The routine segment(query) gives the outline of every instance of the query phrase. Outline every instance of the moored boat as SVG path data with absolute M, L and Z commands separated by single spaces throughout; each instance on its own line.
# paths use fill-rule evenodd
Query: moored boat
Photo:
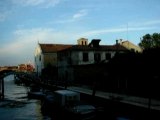
M 29 87 L 28 92 L 28 98 L 33 99 L 43 99 L 45 95 L 42 90 L 42 89 L 34 85 L 33 85 Z
M 82 102 L 80 99 L 80 93 L 68 90 L 56 90 L 58 91 L 54 91 L 53 94 L 46 95 L 42 103 L 42 111 L 45 111 L 45 113 L 47 109 L 50 114 L 50 115 L 55 114 L 58 116 L 59 115 L 60 117 L 67 118 L 71 120 L 85 120 L 93 118 L 96 116 L 96 107 L 92 105 L 85 102 Z

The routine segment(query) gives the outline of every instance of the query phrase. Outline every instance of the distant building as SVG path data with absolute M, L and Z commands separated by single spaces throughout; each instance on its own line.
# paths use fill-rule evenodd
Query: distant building
M 26 68 L 27 72 L 34 72 L 34 68 L 35 69 L 33 65 L 29 64 L 26 64 Z
M 34 72 L 34 66 L 30 64 L 19 64 L 18 67 L 18 71 L 23 72 Z
M 0 71 L 7 70 L 12 70 L 17 71 L 18 70 L 18 66 L 2 66 L 4 67 L 0 67 Z
M 124 42 L 121 38 L 119 41 L 119 44 L 132 51 L 141 53 L 142 51 L 142 49 L 138 46 L 134 44 L 127 40 L 125 41 Z
M 26 65 L 25 64 L 21 64 L 19 65 L 18 66 L 18 71 L 25 72 L 26 72 Z
M 29 64 L 20 64 L 17 66 L 8 66 L 0 67 L 0 71 L 7 70 L 9 70 L 21 72 L 34 72 L 34 66 L 33 65 L 28 63 Z

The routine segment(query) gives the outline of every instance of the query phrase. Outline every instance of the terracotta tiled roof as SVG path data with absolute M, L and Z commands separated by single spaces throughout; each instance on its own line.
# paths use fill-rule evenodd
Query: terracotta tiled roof
M 73 46 L 71 45 L 57 44 L 39 44 L 43 53 L 49 53 L 56 52 L 69 48 Z
M 88 51 L 92 50 L 105 51 L 103 50 L 112 51 L 117 51 L 115 50 L 124 51 L 128 50 L 124 47 L 118 44 L 119 45 L 101 45 L 98 47 L 94 47 L 83 45 L 74 45 L 58 44 L 39 44 L 41 48 L 43 53 L 49 53 L 63 51 L 67 50 L 76 51 L 81 51 L 79 50 Z
M 107 45 L 101 46 L 105 49 L 110 50 L 115 50 L 126 51 L 127 50 L 128 52 L 128 49 L 127 49 L 123 46 L 119 44 L 118 45 L 114 44 L 116 45 Z
M 93 47 L 87 46 L 83 45 L 85 46 L 81 45 L 73 45 L 73 46 L 66 49 L 61 50 L 63 51 L 63 50 L 78 51 L 82 50 L 85 51 L 95 50 L 100 51 L 117 51 L 115 50 L 123 51 L 127 51 L 129 50 L 124 47 L 120 45 L 101 45 L 98 47 Z

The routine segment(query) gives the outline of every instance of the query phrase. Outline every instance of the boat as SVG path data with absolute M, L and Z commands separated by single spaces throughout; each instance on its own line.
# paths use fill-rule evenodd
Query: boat
M 82 102 L 80 99 L 80 93 L 68 90 L 57 90 L 45 96 L 45 97 L 42 103 L 41 109 L 46 112 L 47 109 L 50 115 L 55 114 L 58 116 L 59 115 L 60 117 L 67 118 L 71 120 L 90 120 L 90 119 L 95 117 L 96 113 L 96 107 L 92 105 L 85 102 Z
M 43 92 L 39 91 L 40 92 L 28 92 L 28 98 L 31 99 L 43 99 L 44 95 Z
M 30 99 L 43 99 L 45 95 L 40 87 L 33 85 L 31 85 L 28 89 L 28 93 L 27 91 L 28 97 Z

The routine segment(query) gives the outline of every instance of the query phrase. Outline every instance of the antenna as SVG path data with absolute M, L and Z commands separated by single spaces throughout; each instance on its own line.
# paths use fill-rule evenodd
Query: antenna
M 127 24 L 127 41 L 128 39 L 128 22 Z
M 39 45 L 39 39 L 37 37 L 37 41 Z

